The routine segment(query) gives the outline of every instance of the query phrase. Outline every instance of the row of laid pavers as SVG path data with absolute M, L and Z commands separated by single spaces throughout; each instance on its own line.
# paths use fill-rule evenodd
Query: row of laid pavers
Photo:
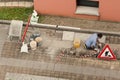
M 52 79 L 52 77 L 60 79 L 63 78 L 63 79 L 76 80 L 120 80 L 116 78 L 114 78 L 101 76 L 97 76 L 89 75 L 85 74 L 87 75 L 83 74 L 76 74 L 65 72 L 52 71 L 46 70 L 37 69 L 25 67 L 18 67 L 10 66 L 2 65 L 4 66 L 0 66 L 0 80 L 5 80 L 6 78 L 9 80 L 11 79 L 9 79 L 8 78 L 9 75 L 7 75 L 8 73 L 13 74 L 15 74 L 15 77 L 14 75 L 11 77 L 16 78 L 18 76 L 17 80 L 18 79 L 19 80 L 23 80 L 24 78 L 24 73 L 25 74 L 27 74 L 27 76 L 32 75 L 40 76 L 51 77 Z M 23 75 L 23 76 L 19 76 L 16 74 L 22 75 Z M 37 78 L 36 78 L 35 80 L 40 80 Z M 52 80 L 50 78 L 47 80 Z M 32 80 L 34 80 L 33 78 L 32 76 Z M 27 80 L 29 80 L 28 78 Z M 26 80 L 26 77 L 25 79 Z
M 49 45 L 51 46 L 49 47 L 44 49 L 40 49 L 43 47 L 41 47 L 34 51 L 29 50 L 29 53 L 21 53 L 20 50 L 20 46 L 21 48 L 20 44 L 16 43 L 18 44 L 13 44 L 16 42 L 8 42 L 6 43 L 5 41 L 4 47 L 1 54 L 1 57 L 8 58 L 18 59 L 23 60 L 40 61 L 44 61 L 50 63 L 48 62 L 52 63 L 50 62 L 56 62 L 64 64 L 76 65 L 78 66 L 86 64 L 86 66 L 90 66 L 93 67 L 95 66 L 101 68 L 103 67 L 107 69 L 111 69 L 112 65 L 115 70 L 119 70 L 119 65 L 120 67 L 119 60 L 114 62 L 109 61 L 107 62 L 108 61 L 103 61 L 99 60 L 96 58 L 91 57 L 90 59 L 88 58 L 78 58 L 74 56 L 70 55 L 72 56 L 70 56 L 66 54 L 64 56 L 60 57 L 61 52 L 59 50 L 57 53 L 57 49 L 53 48 L 55 47 L 50 47 L 52 46 L 58 47 L 56 46 L 58 45 L 54 46 L 56 45 Z M 118 49 L 120 45 L 110 45 L 111 47 L 111 49 L 113 49 L 117 47 Z M 54 44 L 54 42 L 50 43 L 53 44 Z M 58 43 L 59 45 L 59 42 L 55 42 Z M 66 44 L 65 42 L 64 44 Z
M 101 68 L 97 68 L 85 66 L 84 67 L 82 66 L 69 65 L 65 64 L 61 64 L 57 63 L 58 64 L 53 63 L 49 63 L 42 61 L 44 62 L 34 61 L 20 60 L 16 59 L 6 58 L 0 58 L 0 65 L 5 65 L 9 66 L 22 67 L 37 69 L 46 70 L 52 71 L 65 72 L 77 74 L 81 74 L 90 75 L 97 76 L 108 77 L 120 79 L 120 72 L 119 70 L 105 69 Z
M 9 25 L 0 25 L 0 38 L 1 36 L 0 41 L 0 55 L 1 57 L 1 52 L 3 48 L 4 43 L 6 40 L 8 36 L 7 35 L 8 31 L 8 27 L 7 26 Z
M 116 36 L 106 36 L 106 43 L 115 44 L 120 44 L 120 37 Z

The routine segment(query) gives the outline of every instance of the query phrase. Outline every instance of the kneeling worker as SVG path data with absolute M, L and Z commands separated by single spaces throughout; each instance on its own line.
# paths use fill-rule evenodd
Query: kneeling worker
M 85 44 L 87 49 L 94 50 L 96 49 L 94 48 L 98 48 L 98 45 L 97 44 L 101 43 L 99 41 L 100 37 L 101 39 L 103 35 L 101 34 L 103 33 L 95 33 L 93 34 L 86 40 Z

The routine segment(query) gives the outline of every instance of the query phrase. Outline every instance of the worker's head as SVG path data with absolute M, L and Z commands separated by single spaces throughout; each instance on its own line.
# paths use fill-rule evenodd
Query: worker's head
M 101 33 L 97 33 L 98 38 L 102 38 L 103 34 Z

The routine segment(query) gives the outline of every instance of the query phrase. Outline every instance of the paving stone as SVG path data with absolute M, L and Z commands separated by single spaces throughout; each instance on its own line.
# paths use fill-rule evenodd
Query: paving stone
M 113 76 L 113 78 L 115 78 L 119 79 L 120 77 L 118 74 L 120 73 L 118 72 L 116 72 L 112 70 L 109 72 L 109 76 Z
M 46 70 L 48 66 L 48 63 L 44 62 L 42 62 L 41 65 L 40 69 Z
M 115 75 L 116 76 L 118 77 L 113 77 L 119 79 L 120 79 L 119 73 L 120 75 L 120 70 L 116 72 Z M 115 73 L 110 72 L 113 74 Z M 110 75 L 111 75 L 111 74 L 110 73 Z
M 83 70 L 81 66 L 73 66 L 68 69 L 71 71 L 71 73 L 83 74 Z M 72 70 L 70 70 L 70 69 L 71 69 Z
M 62 40 L 66 40 L 73 41 L 74 37 L 74 32 L 63 31 L 63 35 Z
M 106 80 L 105 77 L 97 76 L 96 75 L 96 80 Z
M 92 68 L 85 66 L 87 67 L 84 67 L 83 71 L 82 69 L 82 74 L 91 75 L 91 74 L 96 75 L 95 71 L 96 72 L 97 71 L 93 68 Z
M 54 71 L 61 71 L 61 68 L 63 71 L 62 67 L 64 67 L 60 64 L 55 64 Z
M 109 70 L 103 69 L 97 69 L 99 70 L 95 69 L 97 70 L 95 71 L 97 75 L 102 76 L 109 77 Z

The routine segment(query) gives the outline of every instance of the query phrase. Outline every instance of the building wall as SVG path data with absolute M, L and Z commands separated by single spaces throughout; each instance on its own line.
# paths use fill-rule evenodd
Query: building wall
M 75 14 L 76 6 L 76 0 L 34 0 L 34 5 L 35 11 L 36 9 L 38 13 L 43 14 L 55 15 L 60 16 L 73 17 L 80 18 L 84 18 L 98 20 L 100 19 L 101 20 L 117 21 L 119 21 L 120 23 L 120 18 L 119 14 L 120 16 L 120 10 L 119 12 L 120 8 L 119 6 L 120 0 L 99 0 L 100 6 L 99 4 L 99 9 L 100 17 L 96 16 L 92 16 L 86 15 Z
M 75 14 L 76 8 L 76 0 L 34 0 L 34 5 L 35 11 L 36 9 L 38 13 L 43 14 L 55 15 L 69 17 L 81 18 L 85 18 L 97 20 L 99 18 L 96 16 L 82 15 L 77 15 Z
M 72 15 L 72 14 L 75 9 L 75 3 L 76 5 L 75 0 L 34 0 L 35 9 L 39 11 L 40 13 L 45 14 L 61 15 L 65 15 L 63 16 L 68 15 L 68 16 Z
M 120 22 L 120 0 L 100 0 L 100 9 L 99 7 L 100 11 L 100 19 L 103 20 L 115 21 Z

